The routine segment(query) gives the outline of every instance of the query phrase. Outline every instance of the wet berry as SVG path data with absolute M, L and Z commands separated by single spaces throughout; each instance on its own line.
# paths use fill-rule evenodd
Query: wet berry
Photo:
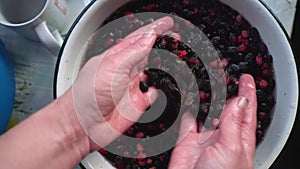
M 238 51 L 243 52 L 247 49 L 246 45 L 244 44 L 242 44 L 238 46 Z
M 247 30 L 243 30 L 242 33 L 242 37 L 244 38 L 248 38 L 249 36 L 249 34 Z
M 106 46 L 112 46 L 114 43 L 114 39 L 108 39 L 106 42 Z
M 143 93 L 148 91 L 148 84 L 146 82 L 142 81 L 140 83 L 140 89 Z
M 211 103 L 217 100 L 221 91 L 211 91 L 221 82 L 225 82 L 227 98 L 230 99 L 238 94 L 239 77 L 245 73 L 251 74 L 254 78 L 256 83 L 258 104 L 257 117 L 256 144 L 258 144 L 263 140 L 268 127 L 271 122 L 272 110 L 276 102 L 274 95 L 275 84 L 274 75 L 273 60 L 272 56 L 268 53 L 267 45 L 263 42 L 257 29 L 249 24 L 243 16 L 217 0 L 177 0 L 173 1 L 161 0 L 155 0 L 147 1 L 137 0 L 127 4 L 115 12 L 105 23 L 109 22 L 122 16 L 126 16 L 124 21 L 114 30 L 105 34 L 103 43 L 105 47 L 102 52 L 113 45 L 120 43 L 125 36 L 142 26 L 153 22 L 156 18 L 141 18 L 134 13 L 145 12 L 159 12 L 166 13 L 181 17 L 187 20 L 181 22 L 175 20 L 174 26 L 170 35 L 158 35 L 153 48 L 167 51 L 178 57 L 173 59 L 163 57 L 159 52 L 153 50 L 149 56 L 148 63 L 148 68 L 144 71 L 148 79 L 140 82 L 139 87 L 142 92 L 147 92 L 150 86 L 161 90 L 166 94 L 167 102 L 164 112 L 156 119 L 152 122 L 145 123 L 135 123 L 123 134 L 129 137 L 137 138 L 141 141 L 128 146 L 122 137 L 113 142 L 110 147 L 123 154 L 123 157 L 115 155 L 103 149 L 99 150 L 117 169 L 167 169 L 172 149 L 155 156 L 147 157 L 148 152 L 151 151 L 151 147 L 145 146 L 144 141 L 147 139 L 160 134 L 164 132 L 172 126 L 171 131 L 178 134 L 179 124 L 173 125 L 182 106 L 194 111 L 199 126 L 210 127 L 217 126 L 220 114 L 215 113 L 211 113 L 223 106 L 212 106 Z M 207 37 L 216 50 L 212 55 L 203 54 L 197 55 L 190 46 L 193 45 L 203 45 L 191 28 L 195 24 Z M 191 74 L 184 73 L 179 67 L 184 64 L 191 69 Z M 162 145 L 166 145 L 173 141 L 175 145 L 177 138 L 166 138 Z M 197 83 L 192 83 L 183 79 L 188 76 L 194 76 Z M 200 104 L 196 105 L 194 99 L 200 99 Z M 188 90 L 194 87 L 199 90 L 192 92 Z M 174 77 L 166 72 L 175 72 Z M 219 60 L 212 59 L 212 56 L 219 57 Z M 151 112 L 146 111 L 141 118 Z M 182 89 L 179 89 L 177 82 L 179 82 Z M 202 58 L 207 59 L 204 65 Z M 181 99 L 186 99 L 184 100 L 181 104 Z M 154 102 L 152 106 L 156 106 Z M 203 122 L 207 119 L 207 123 Z M 222 76 L 223 78 L 217 79 Z M 156 67 L 156 69 L 150 67 Z
M 179 58 L 183 59 L 183 57 L 184 59 L 187 54 L 186 50 L 182 50 L 178 52 L 178 54 Z
M 260 80 L 259 84 L 259 88 L 264 89 L 268 86 L 268 82 L 266 80 L 262 79 L 263 80 Z
M 258 65 L 262 65 L 263 63 L 263 57 L 259 55 L 257 56 L 256 57 L 256 64 Z

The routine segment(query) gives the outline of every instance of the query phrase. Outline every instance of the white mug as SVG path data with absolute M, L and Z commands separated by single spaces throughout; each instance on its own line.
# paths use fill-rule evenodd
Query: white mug
M 0 24 L 7 26 L 20 33 L 26 37 L 32 40 L 40 40 L 49 50 L 52 54 L 57 55 L 59 51 L 63 41 L 61 35 L 65 35 L 80 12 L 85 6 L 84 2 L 80 0 L 0 0 Z

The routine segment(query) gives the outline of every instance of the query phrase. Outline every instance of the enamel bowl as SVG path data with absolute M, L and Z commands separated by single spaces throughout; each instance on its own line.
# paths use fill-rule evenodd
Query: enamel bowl
M 298 101 L 298 80 L 294 56 L 293 52 L 289 43 L 289 39 L 278 21 L 266 6 L 265 4 L 257 0 L 249 0 L 245 1 L 235 0 L 220 0 L 224 3 L 241 13 L 250 23 L 258 29 L 263 40 L 267 46 L 274 60 L 276 87 L 275 91 L 276 99 L 276 103 L 272 120 L 263 142 L 258 146 L 255 156 L 255 168 L 260 169 L 269 168 L 282 150 L 289 136 L 293 126 L 296 114 Z M 61 49 L 57 65 L 54 90 L 56 98 L 64 93 L 71 85 L 79 70 L 82 62 L 86 61 L 81 54 L 82 50 L 86 47 L 85 45 L 88 39 L 98 30 L 102 23 L 111 13 L 130 0 L 117 1 L 119 0 L 95 0 L 89 4 L 78 18 L 69 32 Z M 102 157 L 98 152 L 94 152 L 87 157 L 82 161 L 82 165 L 87 169 L 104 168 L 112 168 Z

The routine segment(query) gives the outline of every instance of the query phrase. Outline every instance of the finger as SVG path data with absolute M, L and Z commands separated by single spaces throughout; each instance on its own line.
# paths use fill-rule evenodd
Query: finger
M 113 128 L 119 132 L 123 132 L 140 118 L 140 117 L 151 104 L 156 100 L 157 96 L 157 90 L 151 87 L 149 88 L 147 92 L 143 93 L 140 91 L 139 86 L 139 78 L 140 77 L 136 76 L 131 83 L 129 87 L 129 90 L 127 90 L 124 96 L 116 107 L 111 118 L 110 123 Z
M 177 140 L 177 143 L 179 143 L 188 135 L 186 134 L 193 133 L 197 133 L 197 126 L 196 119 L 190 112 L 187 112 L 183 113 L 179 130 L 179 136 Z
M 175 39 L 176 40 L 181 41 L 181 36 L 177 33 L 174 32 L 170 30 L 169 30 L 165 32 L 164 35 L 168 35 Z
M 147 79 L 147 74 L 143 71 L 138 74 L 139 76 L 140 81 L 146 81 Z
M 137 66 L 137 71 L 139 71 L 144 70 L 144 69 L 148 64 L 148 57 L 145 57 Z
M 172 18 L 168 16 L 161 18 L 157 20 L 152 23 L 140 28 L 129 35 L 125 38 L 130 37 L 143 34 L 143 33 L 148 31 L 149 30 L 153 29 L 154 30 L 156 34 L 162 34 L 169 30 L 170 29 L 174 26 L 174 22 Z
M 238 95 L 244 97 L 245 97 L 249 100 L 249 104 L 247 108 L 246 110 L 245 108 L 245 116 L 242 123 L 243 127 L 242 128 L 242 134 L 243 144 L 247 152 L 251 154 L 251 156 L 253 156 L 255 151 L 256 137 L 255 137 L 257 121 L 256 117 L 257 107 L 256 92 L 254 79 L 249 75 L 244 75 L 240 77 L 239 84 L 239 91 Z
M 251 75 L 245 74 L 240 77 L 239 84 L 239 91 L 238 95 L 241 96 L 246 97 L 249 101 L 249 105 L 245 111 L 246 113 L 244 120 L 245 123 L 253 130 L 257 129 L 256 128 L 256 115 L 257 107 L 256 92 L 255 83 L 253 78 Z
M 164 17 L 162 18 L 157 20 L 152 23 L 140 28 L 129 35 L 122 40 L 118 45 L 114 46 L 104 53 L 107 54 L 107 52 L 110 52 L 112 55 L 120 52 L 134 44 L 137 41 L 141 38 L 142 38 L 143 34 L 149 32 L 149 30 L 154 30 L 152 31 L 156 34 L 161 34 L 170 29 L 173 27 L 174 23 L 173 19 L 170 17 Z
M 242 122 L 245 115 L 245 110 L 248 106 L 248 102 L 247 98 L 243 97 L 236 97 L 226 106 L 221 116 L 220 123 L 219 128 L 220 126 L 220 142 L 221 142 L 225 145 L 240 145 L 241 143 L 241 138 Z
M 129 47 L 123 50 L 122 52 L 115 55 L 114 55 L 113 59 L 119 62 L 123 62 L 130 66 L 130 68 L 140 65 L 141 66 L 141 62 L 145 61 L 146 58 L 147 60 L 149 53 L 150 53 L 157 37 L 155 33 L 151 30 L 153 32 L 145 33 L 143 34 L 142 38 L 141 38 Z M 141 67 L 139 68 L 142 69 Z

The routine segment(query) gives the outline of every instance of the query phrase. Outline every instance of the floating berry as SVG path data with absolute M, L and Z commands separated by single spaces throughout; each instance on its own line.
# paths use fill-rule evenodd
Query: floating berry
M 234 44 L 237 42 L 237 37 L 235 35 L 231 35 L 230 38 L 231 43 Z
M 248 48 L 244 45 L 246 44 L 242 44 L 238 46 L 238 51 L 243 52 Z
M 256 42 L 260 40 L 259 32 L 258 31 L 255 27 L 251 27 L 251 29 L 250 27 L 248 31 L 249 33 L 249 37 L 250 37 L 252 41 Z
M 236 17 L 236 21 L 239 22 L 241 22 L 243 18 L 243 16 L 241 15 L 237 15 Z
M 220 115 L 208 112 L 220 109 L 216 106 L 211 106 L 211 102 L 217 100 L 219 91 L 211 92 L 217 85 L 225 82 L 226 86 L 228 99 L 238 94 L 239 77 L 245 73 L 251 74 L 255 78 L 257 87 L 258 108 L 257 113 L 257 145 L 261 142 L 270 123 L 272 114 L 272 109 L 275 103 L 274 92 L 275 85 L 273 64 L 273 58 L 268 52 L 267 46 L 261 39 L 258 30 L 247 22 L 242 15 L 216 0 L 211 1 L 207 0 L 200 1 L 188 0 L 178 0 L 173 1 L 161 0 L 147 1 L 137 0 L 127 4 L 121 8 L 108 19 L 106 23 L 125 15 L 125 21 L 116 26 L 116 30 L 112 30 L 106 33 L 104 37 L 104 47 L 107 43 L 107 48 L 119 43 L 128 34 L 142 26 L 153 22 L 156 18 L 142 18 L 134 13 L 154 11 L 172 14 L 187 19 L 184 21 L 175 21 L 174 26 L 171 31 L 176 32 L 169 35 L 162 35 L 157 38 L 153 47 L 157 49 L 165 50 L 178 56 L 172 61 L 161 56 L 159 52 L 153 50 L 149 56 L 149 67 L 156 65 L 160 70 L 146 68 L 147 80 L 140 82 L 140 90 L 145 93 L 149 87 L 154 87 L 160 89 L 166 94 L 167 100 L 167 104 L 164 112 L 157 119 L 152 122 L 146 123 L 136 123 L 127 130 L 124 134 L 130 137 L 141 138 L 139 142 L 129 146 L 122 142 L 122 138 L 118 138 L 111 146 L 115 146 L 116 148 L 124 157 L 121 158 L 104 150 L 98 151 L 102 154 L 118 169 L 141 169 L 145 168 L 154 169 L 164 169 L 168 168 L 168 164 L 172 150 L 170 150 L 158 155 L 150 157 L 146 157 L 150 147 L 144 146 L 144 141 L 153 136 L 159 135 L 171 126 L 176 119 L 181 106 L 187 106 L 185 103 L 181 105 L 181 97 L 184 99 L 192 95 L 196 98 L 200 98 L 200 104 L 196 105 L 191 102 L 188 103 L 188 108 L 197 112 L 196 116 L 200 126 L 212 127 L 218 125 L 218 120 Z M 193 31 L 193 25 L 196 25 L 209 39 L 217 51 L 212 54 L 208 54 L 204 52 L 197 56 L 190 46 L 203 45 L 198 36 Z M 186 64 L 193 74 L 197 83 L 182 80 L 186 75 L 179 66 Z M 172 133 L 178 132 L 180 125 L 176 125 L 171 128 Z M 200 89 L 194 93 L 187 90 L 192 87 Z M 167 73 L 168 71 L 175 72 L 175 77 L 173 78 Z M 179 82 L 183 89 L 178 89 L 177 82 Z M 202 58 L 206 59 L 206 65 L 202 62 Z M 220 57 L 218 61 L 212 57 Z M 105 43 L 107 39 L 113 42 Z M 206 119 L 209 123 L 203 123 Z M 167 138 L 168 142 L 173 139 Z M 223 77 L 219 81 L 218 77 Z M 146 111 L 143 115 L 151 111 Z M 175 37 L 179 34 L 179 38 Z M 186 44 L 180 40 L 187 42 Z
M 237 39 L 238 43 L 242 43 L 243 41 L 243 36 L 241 35 L 237 37 L 239 38 Z
M 146 161 L 143 159 L 139 160 L 138 159 L 138 164 L 142 167 L 146 165 Z
M 249 36 L 249 34 L 247 30 L 243 30 L 242 33 L 242 37 L 244 38 L 248 38 Z
M 216 61 L 212 61 L 211 63 L 210 61 L 210 66 L 213 68 L 217 68 L 218 66 L 218 62 Z
M 155 4 L 150 4 L 146 6 L 146 10 L 148 11 L 152 11 L 155 6 Z
M 125 15 L 127 18 L 132 18 L 134 16 L 133 12 L 126 12 Z
M 146 82 L 142 81 L 140 83 L 140 90 L 144 93 L 148 91 L 148 84 Z
M 147 164 L 150 165 L 152 164 L 152 159 L 150 158 L 147 159 Z
M 268 86 L 268 82 L 266 80 L 262 79 L 259 83 L 259 87 L 262 89 L 266 88 Z
M 262 71 L 263 76 L 268 77 L 272 76 L 272 72 L 270 70 L 266 69 Z
M 197 58 L 193 57 L 189 59 L 189 63 L 195 65 L 200 64 L 200 62 Z
M 136 145 L 136 149 L 140 152 L 144 151 L 144 148 L 142 144 L 139 143 Z
M 190 4 L 190 0 L 183 0 L 183 4 L 185 5 L 189 5 Z
M 264 136 L 264 132 L 261 130 L 257 130 L 256 132 L 256 136 L 258 140 L 262 140 Z
M 114 43 L 114 39 L 108 39 L 106 42 L 106 46 L 112 46 Z
M 263 119 L 267 118 L 267 114 L 264 112 L 259 112 L 258 117 L 259 120 L 263 120 Z
M 263 60 L 262 56 L 258 55 L 257 57 L 256 55 L 256 64 L 260 65 L 263 64 Z
M 138 138 L 143 138 L 144 137 L 144 133 L 142 132 L 138 132 L 135 137 Z
M 184 59 L 187 54 L 186 50 L 182 50 L 178 52 L 178 56 L 182 59 Z

